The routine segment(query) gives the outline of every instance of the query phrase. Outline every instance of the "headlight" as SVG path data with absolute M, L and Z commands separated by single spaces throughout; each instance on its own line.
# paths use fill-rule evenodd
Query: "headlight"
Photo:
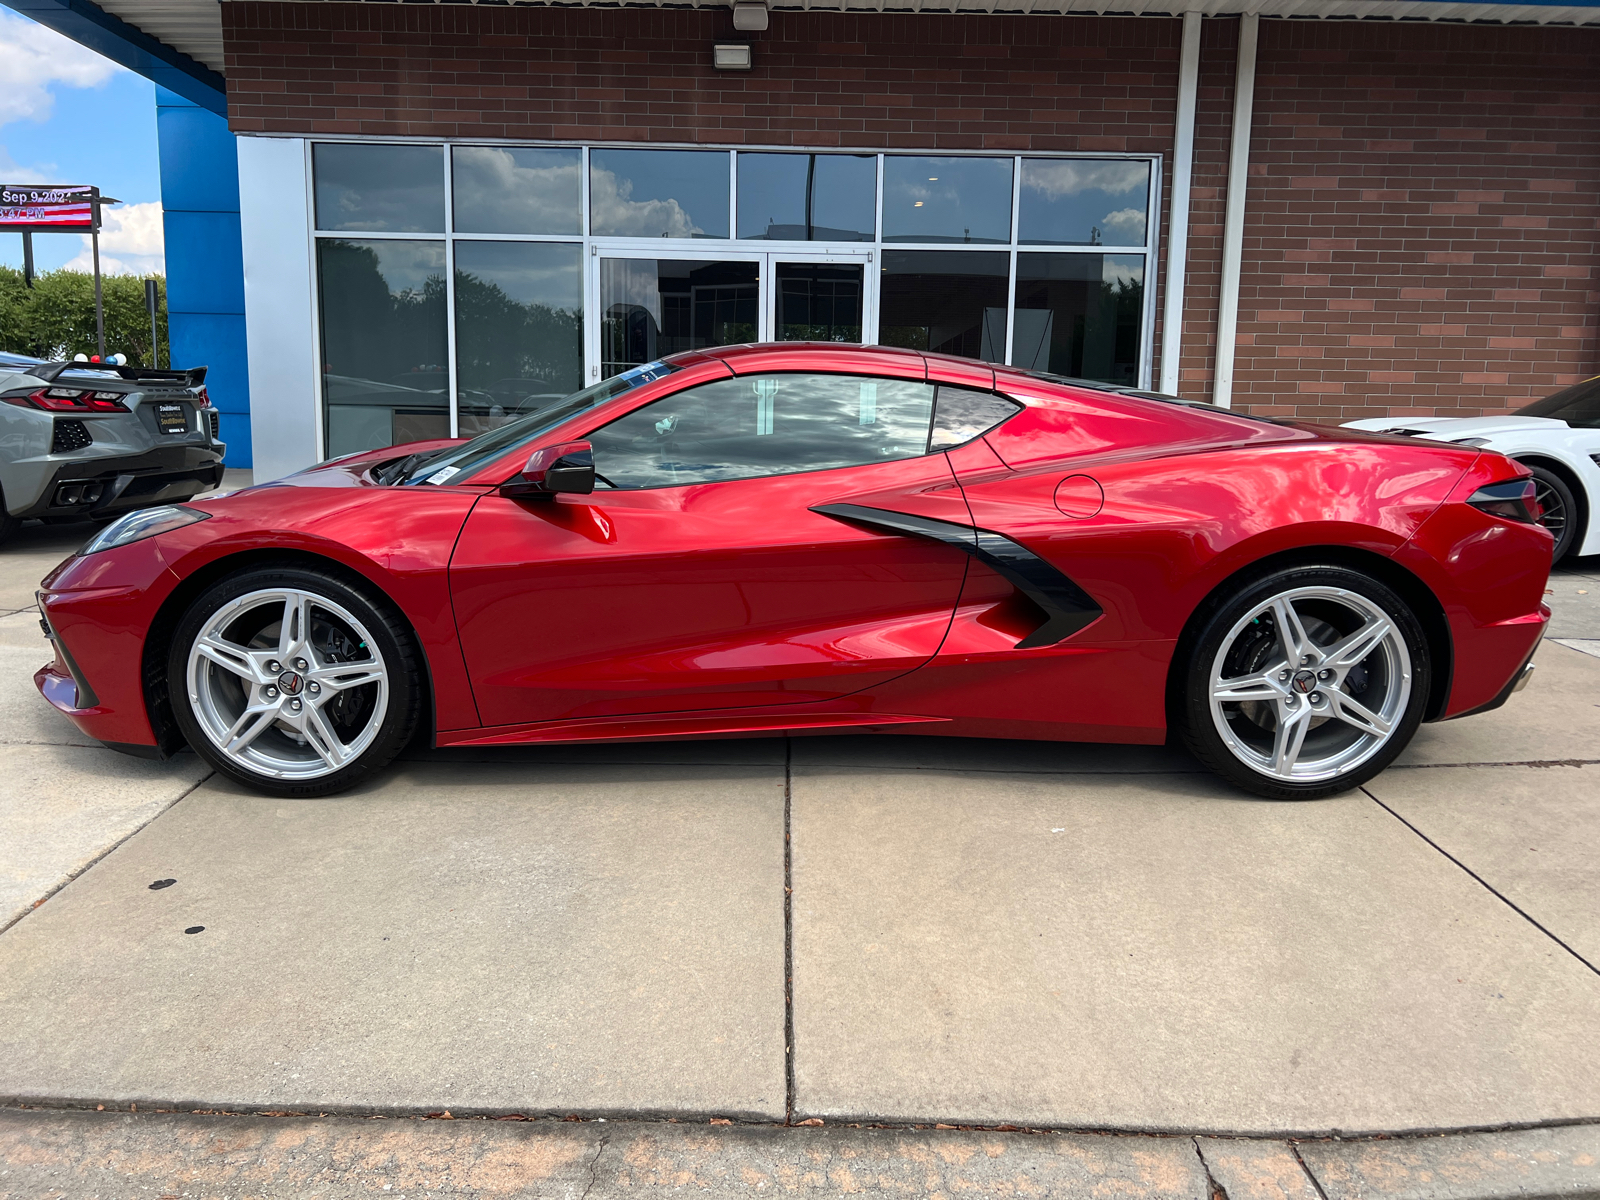
M 79 554 L 86 555 L 114 548 L 192 524 L 210 518 L 210 513 L 181 506 L 159 506 L 126 514 L 105 527 L 80 549 Z

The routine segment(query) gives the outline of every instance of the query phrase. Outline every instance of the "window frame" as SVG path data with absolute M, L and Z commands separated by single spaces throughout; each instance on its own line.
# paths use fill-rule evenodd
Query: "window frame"
M 318 380 L 322 375 L 322 325 L 316 242 L 323 238 L 445 241 L 449 426 L 451 437 L 459 436 L 460 383 L 458 378 L 455 279 L 458 241 L 524 241 L 578 244 L 584 267 L 583 386 L 600 381 L 599 257 L 606 256 L 727 260 L 760 256 L 797 261 L 815 261 L 836 254 L 842 262 L 866 256 L 863 336 L 869 346 L 877 344 L 882 251 L 1001 252 L 1007 254 L 1005 364 L 1013 360 L 1018 253 L 1033 252 L 1142 257 L 1144 278 L 1137 376 L 1138 388 L 1152 388 L 1159 240 L 1163 209 L 1163 157 L 1160 153 L 1012 151 L 860 146 L 810 147 L 783 145 L 515 139 L 332 135 L 304 139 L 314 355 Z M 591 230 L 591 151 L 595 149 L 723 152 L 728 155 L 729 201 L 728 238 L 643 238 L 594 235 Z M 875 155 L 874 240 L 841 243 L 738 238 L 738 153 Z M 314 146 L 323 144 L 377 144 L 439 147 L 445 195 L 444 233 L 407 233 L 355 230 L 322 231 L 315 226 Z M 882 241 L 885 161 L 889 157 L 998 158 L 1012 160 L 1010 243 L 923 243 Z M 578 149 L 581 153 L 580 234 L 458 233 L 454 228 L 454 150 L 459 147 Z M 1021 244 L 1019 217 L 1024 159 L 1132 160 L 1150 163 L 1145 242 L 1135 245 Z M 320 455 L 327 457 L 327 398 L 319 385 L 317 431 Z M 763 272 L 761 295 L 762 312 L 771 304 L 770 272 Z

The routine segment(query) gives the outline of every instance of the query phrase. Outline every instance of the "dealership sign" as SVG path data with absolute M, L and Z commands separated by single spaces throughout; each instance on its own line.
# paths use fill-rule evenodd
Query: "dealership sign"
M 96 187 L 78 185 L 4 185 L 0 190 L 0 230 L 32 232 L 54 231 L 69 232 L 90 232 L 97 228 L 99 193 Z

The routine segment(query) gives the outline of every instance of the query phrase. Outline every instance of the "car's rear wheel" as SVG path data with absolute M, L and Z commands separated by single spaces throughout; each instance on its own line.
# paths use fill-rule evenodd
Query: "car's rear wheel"
M 196 599 L 177 626 L 169 657 L 169 688 L 175 720 L 192 747 L 222 773 L 257 789 L 279 795 L 318 796 L 349 788 L 382 768 L 408 743 L 418 718 L 421 681 L 417 654 L 408 629 L 382 606 L 337 576 L 307 568 L 251 568 L 214 584 Z
M 1532 473 L 1538 501 L 1542 511 L 1540 522 L 1554 537 L 1552 565 L 1560 562 L 1573 547 L 1577 530 L 1577 508 L 1571 488 L 1560 476 L 1544 467 L 1524 463 Z
M 1184 742 L 1203 763 L 1242 788 L 1272 799 L 1316 799 L 1352 789 L 1379 773 L 1406 747 L 1421 720 L 1429 689 L 1430 667 L 1426 637 L 1408 604 L 1385 584 L 1357 570 L 1332 565 L 1288 568 L 1243 585 L 1212 608 L 1189 649 L 1178 721 Z
M 7 541 L 21 525 L 21 521 L 12 515 L 6 507 L 4 491 L 0 488 L 0 543 Z

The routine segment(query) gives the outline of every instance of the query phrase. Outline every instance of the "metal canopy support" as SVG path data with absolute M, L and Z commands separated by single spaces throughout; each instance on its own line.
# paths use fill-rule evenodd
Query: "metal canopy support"
M 7 6 L 166 88 L 197 105 L 223 116 L 227 116 L 226 87 L 223 76 L 87 0 L 2 0 Z
M 1179 384 L 1188 230 L 1189 224 L 1201 26 L 1203 17 L 1198 11 L 1184 13 L 1179 71 L 1170 220 L 1159 390 L 1170 395 L 1177 395 Z
M 1222 408 L 1231 407 L 1236 345 L 1239 292 L 1253 105 L 1253 93 L 1259 24 L 1259 14 L 1247 13 L 1241 16 L 1225 219 L 1213 403 Z

